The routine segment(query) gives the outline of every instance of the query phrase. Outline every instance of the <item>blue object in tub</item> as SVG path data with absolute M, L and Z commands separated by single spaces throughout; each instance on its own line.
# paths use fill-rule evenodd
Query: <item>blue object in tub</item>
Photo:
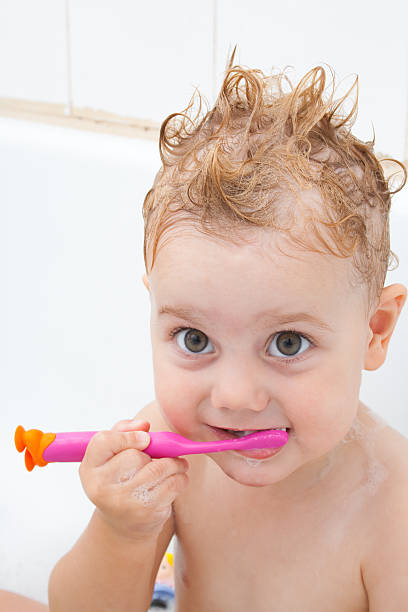
M 165 608 L 170 608 L 170 604 L 172 604 L 175 596 L 174 589 L 170 586 L 166 584 L 162 583 L 156 583 L 154 588 L 153 597 L 151 604 L 151 607 Z

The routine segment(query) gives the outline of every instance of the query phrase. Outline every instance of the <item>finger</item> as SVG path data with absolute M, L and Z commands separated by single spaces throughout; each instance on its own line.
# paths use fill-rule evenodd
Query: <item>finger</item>
M 132 449 L 128 449 L 114 456 L 109 462 L 109 473 L 105 474 L 107 482 L 124 485 L 133 480 L 132 486 L 140 484 L 148 486 L 156 484 L 177 473 L 185 473 L 188 469 L 189 465 L 186 459 L 182 458 L 176 458 L 160 460 L 154 460 L 154 463 L 159 463 L 158 466 L 144 472 L 137 476 L 144 467 L 152 462 L 152 459 L 145 453 L 141 453 Z
M 167 479 L 177 474 L 184 473 L 184 474 L 188 471 L 189 465 L 186 459 L 182 458 L 162 458 L 160 459 L 150 460 L 129 479 L 129 488 L 136 486 L 149 487 L 147 488 L 155 487 Z
M 118 484 L 123 485 L 132 480 L 141 469 L 152 460 L 147 454 L 134 449 L 127 449 L 115 455 L 104 467 L 104 481 L 109 484 Z
M 118 422 L 112 427 L 112 431 L 129 431 L 136 430 L 149 431 L 150 427 L 150 423 L 145 420 L 138 419 L 136 418 L 122 420 Z
M 155 482 L 148 484 L 135 484 L 134 479 L 130 483 L 129 490 L 131 498 L 143 506 L 153 505 L 159 508 L 171 504 L 180 492 L 184 489 L 188 482 L 188 475 L 185 471 L 172 474 L 160 482 Z
M 101 466 L 118 454 L 127 449 L 134 449 L 142 451 L 150 444 L 150 437 L 148 433 L 144 431 L 114 432 L 112 431 L 101 431 L 94 436 L 90 441 L 87 448 L 82 462 L 83 466 L 92 468 Z

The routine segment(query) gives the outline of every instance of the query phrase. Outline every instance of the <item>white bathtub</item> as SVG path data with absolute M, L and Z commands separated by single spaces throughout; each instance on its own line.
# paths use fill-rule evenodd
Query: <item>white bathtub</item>
M 0 234 L 2 289 L 0 312 L 2 345 L 0 398 L 2 407 L 1 450 L 1 497 L 0 508 L 2 553 L 0 564 L 0 586 L 46 602 L 48 576 L 56 561 L 70 548 L 89 520 L 93 508 L 82 491 L 75 464 L 51 465 L 26 472 L 22 455 L 18 455 L 13 446 L 14 429 L 19 424 L 51 431 L 109 428 L 115 420 L 132 416 L 154 396 L 148 326 L 148 298 L 141 281 L 143 270 L 141 204 L 159 165 L 158 144 L 0 118 L 0 211 Z M 406 359 L 408 339 L 408 306 L 401 316 L 386 364 L 377 372 L 364 372 L 361 397 L 395 427 L 408 435 Z M 408 193 L 396 199 L 392 219 L 392 244 L 401 261 L 399 269 L 388 274 L 388 282 L 408 282 Z

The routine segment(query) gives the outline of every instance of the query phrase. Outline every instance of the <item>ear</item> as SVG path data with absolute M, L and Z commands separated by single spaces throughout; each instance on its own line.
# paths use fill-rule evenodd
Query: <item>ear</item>
M 369 370 L 376 370 L 384 363 L 386 356 L 389 343 L 400 313 L 403 307 L 407 297 L 407 288 L 401 284 L 393 284 L 383 289 L 379 301 L 377 308 L 370 318 L 369 324 L 371 335 L 370 342 L 366 352 L 364 364 L 364 369 Z
M 145 286 L 148 292 L 149 290 L 150 292 L 150 287 L 148 279 L 147 274 L 144 274 L 142 277 L 142 281 Z

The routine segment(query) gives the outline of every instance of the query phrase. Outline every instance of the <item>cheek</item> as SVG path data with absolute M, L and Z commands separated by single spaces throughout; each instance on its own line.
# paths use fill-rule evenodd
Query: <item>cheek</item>
M 164 418 L 169 425 L 180 433 L 188 433 L 186 428 L 197 418 L 198 412 L 197 408 L 201 401 L 205 396 L 205 391 L 203 385 L 202 377 L 195 377 L 193 373 L 187 370 L 177 367 L 167 360 L 158 358 L 154 360 L 154 370 L 155 394 Z
M 288 415 L 297 430 L 298 442 L 310 446 L 321 445 L 323 440 L 327 441 L 328 448 L 344 437 L 352 424 L 358 409 L 360 384 L 361 384 L 361 371 L 356 363 L 340 359 L 336 362 L 329 363 L 312 373 L 308 372 L 297 389 L 296 397 L 291 401 L 292 413 Z

